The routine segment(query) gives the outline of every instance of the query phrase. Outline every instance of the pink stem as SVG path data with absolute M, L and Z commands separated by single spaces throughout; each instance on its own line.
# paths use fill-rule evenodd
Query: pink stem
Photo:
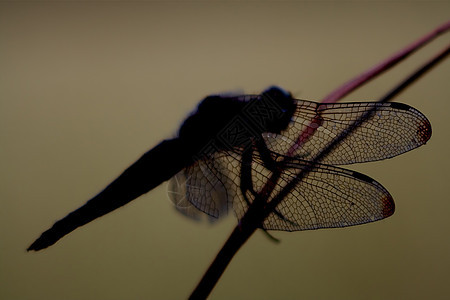
M 260 226 L 264 219 L 270 212 L 252 204 L 238 226 L 234 230 L 216 257 L 191 295 L 189 299 L 206 299 L 223 273 L 231 260 L 240 248 Z M 335 102 L 384 71 L 390 68 L 416 50 L 442 33 L 450 29 L 450 22 L 447 22 L 414 43 L 405 48 L 388 59 L 349 81 L 334 91 L 324 98 L 322 103 L 331 103 Z M 294 145 L 289 151 L 291 156 L 301 143 L 307 140 L 315 132 L 314 125 L 304 130 L 300 135 L 298 139 L 298 144 Z M 450 49 L 447 47 L 443 52 L 433 59 L 433 65 L 449 53 Z M 413 75 L 410 80 L 408 79 L 397 88 L 403 89 L 418 77 Z M 390 99 L 394 94 L 399 92 L 395 89 L 384 97 L 384 100 Z M 273 189 L 273 185 L 268 184 L 262 189 L 271 193 Z M 280 172 L 273 172 L 279 174 L 268 180 L 277 183 Z M 420 76 L 432 66 L 420 69 Z M 331 145 L 318 156 L 325 155 L 327 151 L 333 146 Z M 269 204 L 277 205 L 279 201 L 272 200 Z M 282 199 L 283 194 L 276 197 Z M 256 200 L 254 204 L 262 204 Z
M 450 29 L 450 20 L 414 42 L 375 66 L 348 81 L 333 91 L 325 97 L 323 99 L 321 103 L 334 103 L 341 99 L 353 91 L 367 83 L 372 79 L 391 68 L 417 50 L 428 43 L 441 34 Z M 293 156 L 296 150 L 302 146 L 314 133 L 317 127 L 315 126 L 307 126 L 305 130 L 300 134 L 296 142 L 294 143 L 286 154 L 288 156 Z M 321 116 L 317 116 L 315 119 L 311 120 L 310 124 L 317 123 Z

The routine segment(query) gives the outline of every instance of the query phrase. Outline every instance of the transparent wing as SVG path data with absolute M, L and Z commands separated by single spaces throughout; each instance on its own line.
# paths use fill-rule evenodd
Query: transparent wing
M 227 215 L 236 189 L 236 187 L 230 186 L 230 181 L 223 171 L 222 160 L 215 160 L 211 158 L 206 158 L 196 162 L 195 164 L 181 171 L 170 179 L 168 186 L 168 194 L 176 209 L 183 214 L 193 219 L 201 220 L 206 216 L 210 222 L 214 222 L 220 217 Z
M 369 119 L 353 132 L 348 135 L 322 162 L 314 167 L 276 207 L 277 212 L 270 215 L 263 224 L 264 229 L 289 231 L 351 226 L 383 219 L 393 214 L 395 207 L 391 196 L 383 186 L 374 180 L 360 173 L 332 166 L 328 164 L 347 164 L 385 159 L 404 153 L 426 143 L 431 135 L 431 125 L 423 114 L 411 107 L 397 103 L 362 103 L 320 104 L 299 99 L 292 124 L 279 135 L 267 133 L 263 136 L 273 158 L 277 160 L 290 149 L 302 132 L 315 132 L 305 140 L 294 154 L 295 158 L 285 159 L 288 163 L 275 187 L 271 199 L 311 164 L 311 160 L 350 125 L 368 111 L 376 107 Z M 238 148 L 230 151 L 219 151 L 178 174 L 184 178 L 185 187 L 179 190 L 183 199 L 194 206 L 197 214 L 205 213 L 214 218 L 222 216 L 232 207 L 238 219 L 242 218 L 248 207 L 247 200 L 253 200 L 253 195 L 248 193 L 245 200 L 241 192 L 241 153 Z M 265 186 L 272 173 L 265 168 L 258 154 L 254 154 L 252 162 L 252 188 L 258 193 Z
M 376 221 L 387 217 L 393 214 L 395 207 L 392 197 L 384 187 L 374 180 L 360 173 L 324 164 L 319 164 L 310 171 L 280 203 L 276 208 L 277 212 L 268 216 L 263 224 L 264 229 L 271 230 L 296 231 L 323 228 L 344 227 Z M 243 217 L 248 208 L 248 204 L 242 195 L 240 189 L 240 166 L 241 156 L 235 152 L 218 152 L 207 163 L 203 162 L 188 170 L 184 177 L 189 176 L 183 191 L 184 199 L 194 206 L 198 214 L 206 213 L 213 218 L 225 215 L 232 207 L 238 219 Z M 310 166 L 311 162 L 300 159 L 291 159 L 288 163 L 275 187 L 271 199 L 276 195 L 301 172 Z M 259 157 L 256 153 L 252 163 L 252 184 L 255 192 L 260 192 L 270 178 L 272 173 L 264 167 Z M 251 203 L 253 196 L 249 192 L 246 197 Z
M 311 160 L 335 138 L 351 124 L 366 112 L 376 107 L 376 110 L 371 113 L 371 117 L 343 140 L 322 162 L 328 164 L 339 165 L 357 163 L 380 160 L 393 157 L 418 147 L 426 143 L 431 135 L 431 124 L 424 115 L 415 109 L 407 105 L 398 103 L 381 103 L 371 102 L 322 104 L 297 99 L 297 108 L 291 124 L 287 129 L 279 135 L 275 134 L 265 133 L 264 137 L 269 149 L 282 155 L 286 153 L 303 132 L 304 141 L 294 155 L 307 160 Z M 314 132 L 312 136 L 306 138 L 308 132 Z
M 278 230 L 291 231 L 352 226 L 375 221 L 385 218 L 393 214 L 395 208 L 393 200 L 388 191 L 380 184 L 366 175 L 353 171 L 327 165 L 319 164 L 309 172 L 281 202 L 276 208 L 279 214 L 272 213 L 263 224 L 263 228 L 269 230 Z M 298 160 L 289 164 L 289 167 L 285 169 L 277 187 L 276 192 L 280 191 L 303 170 L 311 163 L 309 162 Z

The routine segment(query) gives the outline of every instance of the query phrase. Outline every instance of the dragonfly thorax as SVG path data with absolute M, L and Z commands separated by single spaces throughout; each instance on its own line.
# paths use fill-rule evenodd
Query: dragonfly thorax
M 188 118 L 184 122 L 180 128 L 179 133 L 179 138 L 188 142 L 187 145 L 192 145 L 192 152 L 199 151 L 207 145 L 213 143 L 217 150 L 235 148 L 235 147 L 242 148 L 248 146 L 251 140 L 260 139 L 263 132 L 279 133 L 288 127 L 296 108 L 294 100 L 290 94 L 277 87 L 271 87 L 260 95 L 242 96 L 221 96 L 217 95 L 206 97 L 198 106 L 196 111 Z

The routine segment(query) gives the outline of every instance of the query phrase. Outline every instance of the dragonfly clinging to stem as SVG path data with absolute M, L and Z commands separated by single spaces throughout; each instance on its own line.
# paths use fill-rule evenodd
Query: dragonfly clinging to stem
M 177 137 L 163 141 L 145 154 L 102 191 L 81 207 L 57 222 L 40 236 L 28 249 L 37 251 L 50 246 L 75 229 L 128 203 L 170 179 L 169 188 L 170 195 L 178 210 L 191 217 L 207 216 L 212 221 L 232 211 L 241 219 L 250 205 L 255 205 L 268 183 L 273 185 L 271 191 L 264 197 L 266 204 L 280 191 L 304 170 L 308 169 L 307 174 L 273 210 L 259 226 L 265 230 L 282 230 L 289 231 L 348 226 L 375 221 L 393 215 L 394 203 L 391 196 L 383 186 L 366 175 L 335 166 L 387 159 L 411 150 L 425 144 L 431 136 L 431 125 L 423 114 L 406 104 L 363 102 L 332 104 L 324 104 L 303 100 L 294 99 L 291 94 L 278 87 L 271 87 L 258 95 L 226 96 L 215 95 L 206 97 L 180 127 Z M 371 114 L 366 121 L 353 131 L 318 164 L 310 164 L 316 156 L 351 124 L 368 112 Z M 301 132 L 310 132 L 292 153 L 287 154 Z M 273 172 L 280 172 L 278 180 L 270 183 Z

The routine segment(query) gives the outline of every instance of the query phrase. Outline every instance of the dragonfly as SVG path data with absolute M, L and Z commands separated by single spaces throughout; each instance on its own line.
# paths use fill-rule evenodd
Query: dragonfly
M 124 205 L 155 188 L 164 182 L 169 181 L 169 196 L 180 213 L 195 219 L 206 217 L 210 221 L 218 220 L 233 211 L 239 221 L 249 209 L 263 193 L 267 204 L 294 179 L 307 169 L 306 174 L 259 225 L 262 230 L 292 231 L 351 226 L 376 221 L 392 215 L 395 209 L 393 198 L 381 184 L 366 175 L 337 166 L 381 160 L 394 157 L 425 144 L 431 137 L 431 124 L 421 112 L 405 104 L 395 103 L 360 102 L 323 104 L 293 98 L 292 94 L 274 85 L 259 94 L 249 95 L 211 95 L 202 100 L 194 111 L 182 124 L 175 138 L 164 140 L 146 153 L 103 190 L 82 206 L 57 222 L 29 246 L 28 250 L 36 251 L 49 247 L 74 230 Z M 325 157 L 318 163 L 312 163 L 320 152 L 351 125 L 367 114 L 367 119 L 351 132 Z M 280 174 L 276 182 L 270 182 L 274 173 Z M 268 183 L 272 188 L 269 194 L 264 193 Z

